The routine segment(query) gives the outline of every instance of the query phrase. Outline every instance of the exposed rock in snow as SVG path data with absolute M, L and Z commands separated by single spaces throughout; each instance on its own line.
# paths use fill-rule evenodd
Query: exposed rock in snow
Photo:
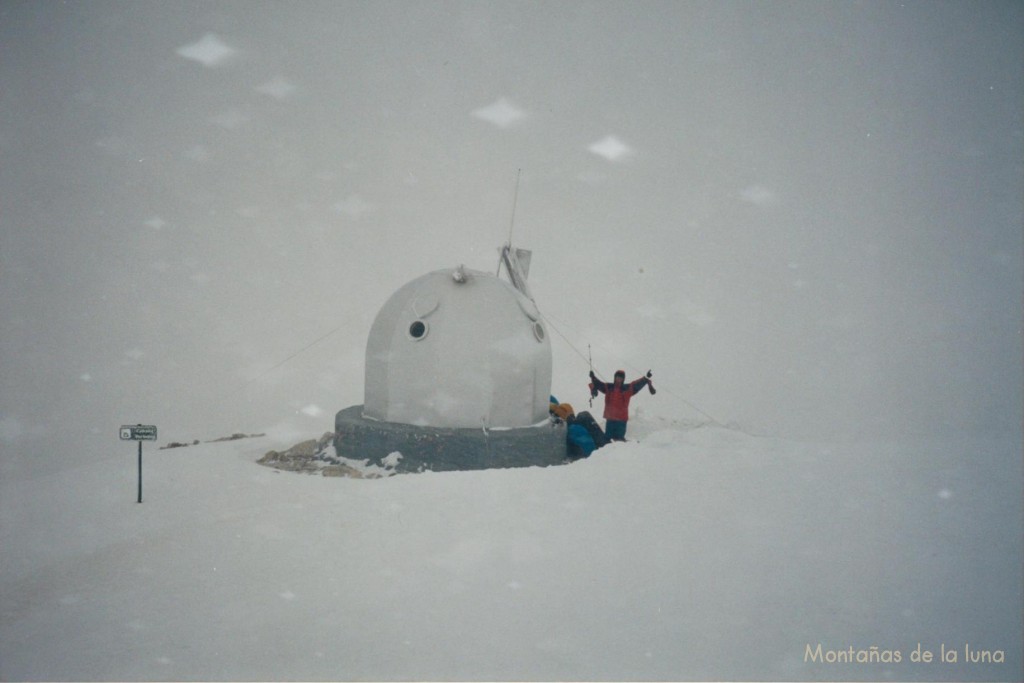
M 187 447 L 191 445 L 197 445 L 200 443 L 199 440 L 194 440 L 190 443 L 181 442 L 173 441 L 168 443 L 164 446 L 160 447 L 160 450 L 171 449 L 178 448 Z
M 400 454 L 394 454 L 385 459 L 385 466 L 381 467 L 371 464 L 367 461 L 360 461 L 338 456 L 333 445 L 334 433 L 326 432 L 318 439 L 310 439 L 299 442 L 283 452 L 271 450 L 258 460 L 259 464 L 281 471 L 296 472 L 308 474 L 320 474 L 326 477 L 344 477 L 360 479 L 379 478 L 396 474 L 395 467 L 400 459 Z
M 265 433 L 253 434 L 235 433 L 230 436 L 221 437 L 207 441 L 205 443 L 214 443 L 228 441 L 232 441 L 241 439 L 263 437 Z M 190 442 L 179 442 L 173 441 L 168 443 L 164 446 L 160 447 L 161 450 L 191 446 L 200 444 L 200 440 L 195 439 Z
M 262 437 L 266 435 L 265 433 L 252 434 L 238 433 L 234 433 L 230 436 L 222 437 L 208 441 L 208 443 L 213 443 L 217 442 L 230 441 L 248 438 L 253 438 Z
M 336 465 L 329 465 L 323 468 L 321 472 L 324 477 L 346 477 L 358 479 L 364 478 L 363 473 L 359 470 L 346 464 L 340 464 Z

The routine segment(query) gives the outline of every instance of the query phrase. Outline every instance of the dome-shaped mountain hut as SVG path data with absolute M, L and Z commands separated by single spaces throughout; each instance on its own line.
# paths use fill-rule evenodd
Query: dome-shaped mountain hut
M 506 247 L 502 252 L 511 283 L 487 273 L 461 267 L 428 273 L 399 288 L 382 307 L 371 326 L 366 349 L 364 404 L 340 411 L 335 418 L 335 447 L 340 456 L 379 463 L 394 452 L 401 453 L 398 470 L 447 470 L 558 464 L 565 459 L 565 429 L 548 419 L 552 363 L 550 342 L 539 311 L 529 295 L 520 261 L 528 252 L 515 252 Z

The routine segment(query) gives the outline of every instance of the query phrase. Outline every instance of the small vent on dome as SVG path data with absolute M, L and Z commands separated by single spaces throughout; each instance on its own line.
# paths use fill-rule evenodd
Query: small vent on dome
M 427 323 L 421 320 L 415 320 L 410 326 L 408 332 L 409 336 L 414 340 L 421 340 L 427 335 L 428 329 Z

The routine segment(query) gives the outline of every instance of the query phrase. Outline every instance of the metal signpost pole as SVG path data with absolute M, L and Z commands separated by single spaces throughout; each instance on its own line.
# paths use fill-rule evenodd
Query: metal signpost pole
M 142 441 L 149 440 L 157 440 L 157 427 L 154 425 L 147 425 L 137 424 L 135 425 L 125 425 L 121 426 L 119 434 L 121 440 L 133 440 L 138 441 L 138 493 L 137 502 L 142 504 Z
M 137 502 L 142 504 L 142 443 L 141 439 L 138 443 L 138 497 Z

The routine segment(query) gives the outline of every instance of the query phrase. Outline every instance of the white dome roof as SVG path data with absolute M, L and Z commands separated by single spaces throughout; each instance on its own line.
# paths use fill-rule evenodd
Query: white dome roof
M 508 283 L 490 274 L 461 268 L 431 272 L 410 282 L 395 292 L 380 310 L 370 330 L 366 351 L 364 416 L 372 419 L 418 425 L 452 428 L 483 427 L 525 427 L 545 420 L 548 414 L 552 364 L 550 343 L 535 304 Z

